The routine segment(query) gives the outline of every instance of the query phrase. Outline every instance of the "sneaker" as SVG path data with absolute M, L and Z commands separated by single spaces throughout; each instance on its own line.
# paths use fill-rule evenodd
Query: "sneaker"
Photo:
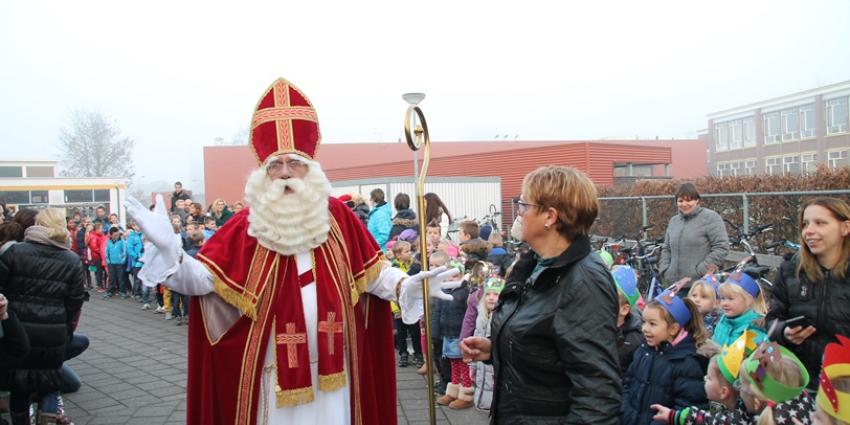
M 111 294 L 107 292 L 104 293 L 102 298 L 104 299 L 108 299 L 112 297 L 112 294 Z
M 165 313 L 165 320 L 172 320 L 173 318 L 171 313 Z
M 409 356 L 406 352 L 400 355 L 400 356 L 398 364 L 398 367 L 408 367 L 409 365 Z
M 143 310 L 150 310 L 151 308 L 151 307 L 149 303 L 145 303 L 141 308 Z
M 123 300 L 124 299 L 128 298 L 128 295 L 125 293 L 121 293 L 120 296 Z
M 102 288 L 97 288 L 97 292 L 100 293 L 102 293 L 106 291 L 106 289 Z
M 183 324 L 183 320 L 181 316 L 176 316 L 176 325 L 178 326 L 182 326 Z
M 161 306 L 158 305 L 156 309 L 155 308 L 154 313 L 161 314 L 165 313 L 165 309 Z
M 422 368 L 424 364 L 424 359 L 422 354 L 418 354 L 414 353 L 414 355 L 413 364 L 418 368 Z

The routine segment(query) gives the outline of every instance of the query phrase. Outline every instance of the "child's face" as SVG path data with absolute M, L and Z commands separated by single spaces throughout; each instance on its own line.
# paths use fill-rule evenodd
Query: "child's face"
M 484 298 L 484 305 L 487 311 L 493 311 L 495 308 L 499 298 L 499 293 L 491 291 L 485 293 Z
M 689 296 L 696 306 L 701 314 L 707 314 L 712 311 L 715 307 L 714 302 L 710 297 L 704 295 L 702 289 L 704 288 L 698 288 L 691 292 Z
M 461 228 L 458 232 L 458 239 L 462 242 L 466 241 L 471 239 L 469 235 L 462 229 Z
M 114 241 L 117 241 L 120 237 L 120 233 L 118 232 L 114 232 L 110 234 L 110 238 Z
M 725 291 L 720 293 L 720 306 L 723 311 L 725 316 L 730 317 L 735 317 L 739 316 L 747 311 L 752 303 L 751 298 L 737 292 Z
M 665 319 L 660 307 L 648 307 L 643 312 L 644 322 L 642 326 L 642 331 L 648 345 L 652 347 L 657 347 L 665 341 L 672 341 L 674 337 L 678 334 L 678 325 L 674 325 L 670 326 Z
M 412 258 L 411 253 L 411 251 L 409 247 L 404 247 L 397 253 L 396 254 L 396 259 L 402 262 L 406 263 L 410 262 Z
M 708 399 L 716 402 L 720 402 L 724 399 L 721 393 L 722 386 L 726 379 L 722 375 L 717 365 L 717 359 L 713 358 L 710 363 L 709 369 L 704 379 L 704 388 Z
M 429 243 L 437 244 L 439 242 L 440 236 L 440 228 L 438 227 L 428 227 L 426 230 L 426 236 Z
M 180 225 L 181 223 L 180 217 L 178 216 L 173 216 L 171 220 L 172 225 Z
M 433 269 L 445 265 L 446 261 L 440 257 L 436 257 L 432 256 L 429 260 L 430 269 Z
M 205 225 L 206 229 L 211 230 L 215 230 L 216 228 L 216 223 L 213 221 L 207 221 Z

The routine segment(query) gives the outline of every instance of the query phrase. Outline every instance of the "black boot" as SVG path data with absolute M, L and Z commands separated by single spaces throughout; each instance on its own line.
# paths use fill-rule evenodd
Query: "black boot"
M 413 363 L 417 368 L 421 368 L 424 364 L 423 354 L 419 353 L 414 353 L 414 358 Z
M 401 354 L 400 353 L 400 357 L 398 365 L 400 367 L 408 367 L 409 365 L 409 353 L 405 352 Z

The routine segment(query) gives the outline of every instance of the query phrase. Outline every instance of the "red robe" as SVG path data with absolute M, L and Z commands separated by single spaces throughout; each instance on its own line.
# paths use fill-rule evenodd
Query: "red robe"
M 277 274 L 275 264 L 287 258 L 272 251 L 265 250 L 248 233 L 248 208 L 233 216 L 212 238 L 206 242 L 197 257 L 213 274 L 216 295 L 243 313 L 230 328 L 215 342 L 210 335 L 202 304 L 196 296 L 190 302 L 190 316 L 195 318 L 189 328 L 189 346 L 187 404 L 187 424 L 255 425 L 260 394 L 260 378 L 273 318 L 270 306 L 271 291 L 278 286 L 272 284 Z M 343 204 L 334 198 L 329 198 L 331 229 L 327 242 L 312 250 L 317 262 L 314 270 L 316 282 L 331 281 L 339 288 L 345 313 L 345 337 L 349 374 L 351 424 L 397 424 L 396 407 L 395 362 L 392 339 L 392 318 L 389 303 L 365 292 L 367 284 L 377 277 L 382 267 L 382 258 L 378 246 L 357 217 Z M 333 268 L 325 264 L 337 264 Z

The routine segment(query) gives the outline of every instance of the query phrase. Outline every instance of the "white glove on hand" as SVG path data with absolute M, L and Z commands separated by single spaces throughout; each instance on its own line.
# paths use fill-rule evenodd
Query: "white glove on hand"
M 453 300 L 453 296 L 442 291 L 461 287 L 463 280 L 448 280 L 452 278 L 460 279 L 461 277 L 457 269 L 443 266 L 429 271 L 423 271 L 404 280 L 401 287 L 398 301 L 402 314 L 402 319 L 405 324 L 413 324 L 417 322 L 424 313 L 423 298 L 423 280 L 428 279 L 429 283 L 429 297 L 449 301 Z
M 182 250 L 180 235 L 176 234 L 165 209 L 162 195 L 157 195 L 154 211 L 150 211 L 136 199 L 132 197 L 128 197 L 124 204 L 128 214 L 139 226 L 144 236 L 153 246 L 145 246 L 145 253 L 142 260 L 144 265 L 138 275 L 146 285 L 155 285 L 163 282 L 178 269 Z

